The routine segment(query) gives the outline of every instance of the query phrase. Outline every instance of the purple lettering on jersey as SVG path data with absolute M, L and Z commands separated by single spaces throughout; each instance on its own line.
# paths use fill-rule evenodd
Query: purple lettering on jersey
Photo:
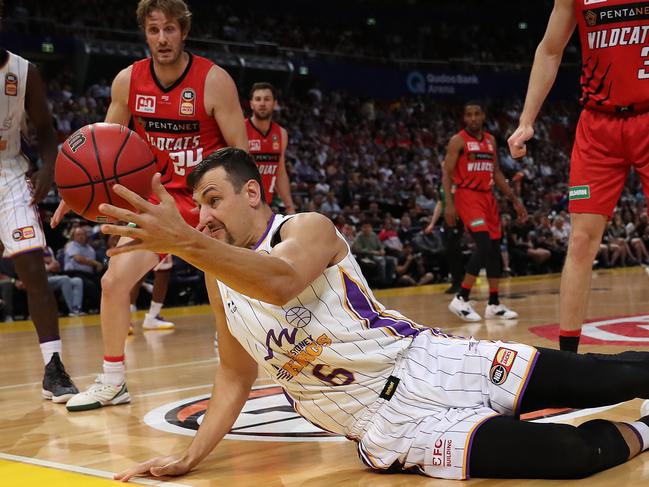
M 271 347 L 271 342 L 274 342 L 277 346 L 281 348 L 283 344 L 284 339 L 293 346 L 296 340 L 296 335 L 299 328 L 295 328 L 290 331 L 286 328 L 282 328 L 277 337 L 274 329 L 270 329 L 267 334 L 266 342 L 267 354 L 263 359 L 267 361 L 274 358 L 274 353 Z
M 351 311 L 368 324 L 369 328 L 387 328 L 400 337 L 416 336 L 420 333 L 421 327 L 413 322 L 405 319 L 391 316 L 383 312 L 377 311 L 377 307 L 361 288 L 358 283 L 344 272 L 342 272 L 347 304 Z

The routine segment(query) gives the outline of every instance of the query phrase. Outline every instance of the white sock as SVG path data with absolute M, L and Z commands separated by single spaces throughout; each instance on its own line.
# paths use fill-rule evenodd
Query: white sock
M 124 383 L 125 379 L 125 365 L 123 361 L 117 362 L 110 362 L 104 360 L 103 365 L 104 378 L 104 382 L 111 385 L 118 386 Z
M 149 312 L 148 314 L 155 318 L 159 315 L 163 306 L 163 303 L 159 303 L 152 300 L 150 304 Z
M 649 449 L 649 426 L 640 420 L 635 422 L 630 423 L 626 423 L 637 432 L 641 439 L 641 451 L 645 451 L 645 450 Z
M 130 310 L 132 313 L 137 311 L 137 306 L 135 304 L 131 304 L 130 306 Z
M 51 341 L 42 343 L 41 342 L 40 347 L 44 362 L 45 366 L 49 363 L 54 353 L 58 353 L 60 358 L 62 352 L 62 343 L 60 339 Z

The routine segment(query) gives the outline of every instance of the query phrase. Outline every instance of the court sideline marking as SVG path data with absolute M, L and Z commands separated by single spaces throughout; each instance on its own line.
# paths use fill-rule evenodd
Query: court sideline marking
M 53 469 L 107 479 L 113 481 L 113 472 L 78 466 L 65 464 L 60 463 L 4 453 L 0 452 L 0 459 L 42 467 L 52 468 Z M 184 484 L 159 480 L 154 480 L 143 478 L 134 478 L 128 482 L 143 485 L 165 487 L 192 487 L 187 484 Z

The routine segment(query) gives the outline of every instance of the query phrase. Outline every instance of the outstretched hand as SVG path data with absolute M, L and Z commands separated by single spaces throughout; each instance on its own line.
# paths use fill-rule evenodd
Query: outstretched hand
M 100 205 L 99 209 L 102 213 L 119 221 L 131 222 L 137 226 L 124 226 L 108 224 L 102 225 L 101 231 L 106 234 L 128 237 L 133 240 L 125 244 L 108 250 L 107 255 L 112 257 L 123 253 L 139 250 L 147 250 L 159 253 L 174 253 L 185 245 L 188 236 L 195 230 L 185 222 L 177 209 L 175 201 L 164 188 L 160 181 L 161 175 L 157 172 L 152 179 L 152 188 L 160 203 L 156 205 L 144 199 L 135 193 L 120 185 L 114 185 L 113 191 L 133 206 L 136 211 L 126 209 L 107 204 Z
M 174 456 L 165 456 L 163 457 L 156 457 L 147 461 L 134 466 L 114 475 L 114 479 L 123 482 L 127 482 L 132 478 L 136 476 L 144 476 L 149 475 L 154 477 L 169 476 L 178 476 L 187 473 L 192 467 L 189 461 L 185 458 L 178 458 Z

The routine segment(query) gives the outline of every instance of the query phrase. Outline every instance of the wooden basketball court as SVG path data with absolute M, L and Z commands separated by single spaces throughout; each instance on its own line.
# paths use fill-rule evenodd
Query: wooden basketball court
M 212 344 L 214 330 L 208 306 L 167 310 L 165 315 L 177 323 L 175 332 L 143 332 L 139 326 L 127 345 L 128 383 L 132 404 L 79 413 L 68 413 L 64 407 L 41 399 L 42 362 L 32 325 L 24 321 L 0 326 L 0 486 L 83 486 L 118 485 L 108 480 L 113 473 L 152 456 L 182 451 L 199 420 L 217 365 Z M 268 379 L 261 376 L 231 435 L 193 473 L 181 478 L 135 481 L 144 485 L 224 486 L 322 486 L 343 485 L 377 487 L 451 485 L 447 482 L 409 474 L 377 474 L 366 469 L 357 457 L 354 443 L 322 435 L 287 409 L 287 403 Z M 485 322 L 468 325 L 458 320 L 446 308 L 449 299 L 440 285 L 377 292 L 382 303 L 421 323 L 440 327 L 454 334 L 490 339 L 500 339 L 558 348 L 558 343 L 543 337 L 557 335 L 551 325 L 558 322 L 558 276 L 504 280 L 501 293 L 505 302 L 521 314 L 519 322 Z M 642 268 L 596 272 L 588 317 L 595 322 L 585 327 L 583 340 L 594 343 L 581 346 L 581 351 L 616 352 L 626 349 L 649 350 L 649 277 Z M 89 385 L 100 370 L 102 351 L 98 316 L 62 319 L 65 365 L 80 389 Z M 646 485 L 649 480 L 649 453 L 644 453 L 629 463 L 574 484 L 594 487 L 613 485 Z M 637 420 L 641 400 L 635 400 L 598 413 L 598 417 L 622 420 Z M 550 482 L 510 480 L 469 480 L 467 485 L 532 486 Z M 593 417 L 593 411 L 579 411 L 553 420 L 577 424 Z M 487 292 L 483 282 L 473 293 L 482 314 Z M 501 456 L 506 463 L 507 451 Z

